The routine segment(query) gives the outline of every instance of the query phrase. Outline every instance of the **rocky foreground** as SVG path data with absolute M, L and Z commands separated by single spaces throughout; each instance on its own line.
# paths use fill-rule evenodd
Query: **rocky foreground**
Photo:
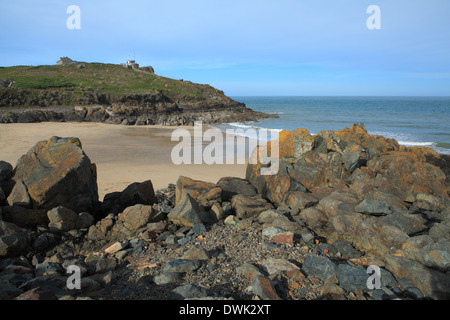
M 0 299 L 229 299 L 307 300 L 318 299 L 450 299 L 450 218 L 449 181 L 450 157 L 436 153 L 430 148 L 403 148 L 394 140 L 368 134 L 363 125 L 357 124 L 337 132 L 324 131 L 312 137 L 305 129 L 280 132 L 280 170 L 275 176 L 260 175 L 261 165 L 248 165 L 246 179 L 224 177 L 214 184 L 182 177 L 164 189 L 155 191 L 150 180 L 132 184 L 123 191 L 109 194 L 100 202 L 97 194 L 96 169 L 82 149 L 81 142 L 75 138 L 54 138 L 39 142 L 19 160 L 15 168 L 4 161 L 0 164 Z M 81 271 L 81 289 L 68 289 L 69 266 L 78 266 Z M 379 276 L 374 279 L 373 266 L 381 268 Z

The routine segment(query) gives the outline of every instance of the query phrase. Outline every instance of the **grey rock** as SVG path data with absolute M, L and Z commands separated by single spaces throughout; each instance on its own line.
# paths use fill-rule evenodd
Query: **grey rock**
M 429 235 L 433 240 L 437 242 L 441 241 L 450 240 L 450 219 L 445 222 L 437 223 L 433 224 L 429 231 Z
M 167 263 L 164 268 L 162 272 L 166 273 L 170 272 L 183 273 L 197 270 L 201 265 L 201 261 L 199 260 L 183 259 L 178 259 Z
M 45 276 L 53 276 L 62 275 L 66 272 L 65 271 L 61 265 L 61 264 L 53 262 L 43 262 L 43 263 L 36 265 L 35 274 L 36 277 Z
M 169 220 L 178 225 L 185 226 L 190 226 L 192 227 L 197 224 L 202 223 L 200 216 L 201 211 L 197 203 L 189 193 L 185 193 L 179 202 L 171 212 L 167 216 Z
M 429 244 L 418 251 L 420 262 L 426 266 L 432 268 L 445 272 L 450 271 L 450 241 L 447 241 L 434 244 Z
M 361 266 L 354 267 L 347 264 L 339 264 L 337 268 L 337 278 L 339 282 L 339 286 L 348 292 L 356 292 L 357 289 L 361 290 L 368 293 L 369 290 L 367 286 L 367 281 L 369 277 L 367 273 L 365 268 Z
M 299 270 L 299 267 L 285 259 L 268 258 L 264 260 L 263 260 L 258 263 L 267 274 L 272 275 L 278 274 L 291 271 L 294 270 Z
M 202 234 L 207 231 L 205 225 L 201 223 L 197 223 L 199 224 L 195 224 L 192 228 L 187 234 L 187 236 L 198 236 Z
M 419 215 L 408 214 L 400 213 L 393 213 L 393 214 L 386 216 L 380 218 L 377 222 L 378 225 L 390 225 L 394 226 L 398 228 L 402 231 L 411 236 L 411 235 L 416 234 L 425 230 L 429 227 L 426 226 L 426 220 Z
M 234 195 L 239 194 L 252 197 L 256 195 L 257 193 L 256 189 L 246 180 L 244 179 L 233 177 L 223 177 L 217 182 L 217 186 L 222 187 L 222 201 L 230 201 Z
M 287 231 L 283 229 L 278 227 L 267 227 L 262 230 L 262 234 L 263 238 L 271 240 L 270 239 L 272 238 L 279 234 L 286 232 Z
M 24 184 L 22 180 L 18 180 L 15 184 L 14 188 L 10 194 L 7 199 L 7 202 L 9 206 L 19 206 L 27 208 L 31 208 L 32 204 L 30 196 L 29 196 L 27 187 Z
M 355 207 L 355 211 L 361 213 L 365 214 L 378 216 L 391 214 L 392 212 L 388 204 L 382 201 L 377 200 L 365 199 L 359 204 Z
M 100 258 L 96 263 L 96 272 L 99 273 L 105 273 L 111 271 L 113 271 L 117 266 L 117 262 L 116 258 L 112 257 L 109 257 L 105 258 Z
M 421 291 L 425 297 L 429 297 L 435 299 L 450 299 L 450 275 L 427 267 L 415 261 L 402 257 L 387 254 L 385 257 L 387 263 L 386 268 L 397 278 L 407 277 L 411 279 L 415 287 Z
M 59 242 L 60 238 L 56 235 L 52 233 L 44 233 L 40 235 L 33 241 L 32 246 L 35 250 L 40 251 L 42 251 L 46 249 L 51 246 L 55 245 Z
M 47 212 L 48 220 L 49 218 L 49 228 L 55 230 L 62 231 L 66 231 L 73 230 L 78 228 L 78 220 L 79 218 L 77 213 L 70 209 L 68 209 L 62 206 L 59 206 Z
M 158 285 L 164 285 L 174 283 L 176 283 L 181 280 L 181 275 L 180 273 L 172 272 L 165 272 L 158 275 L 156 275 L 153 279 L 154 283 Z
M 261 276 L 256 276 L 251 286 L 252 286 L 252 292 L 258 296 L 263 300 L 278 300 L 280 299 L 273 285 L 270 280 L 265 277 Z
M 328 278 L 336 275 L 336 266 L 328 257 L 310 254 L 307 254 L 305 257 L 304 263 L 302 266 L 302 270 L 306 273 L 308 277 L 314 277 L 318 278 L 322 280 L 326 280 Z
M 169 299 L 174 300 L 181 300 L 188 299 L 199 298 L 207 296 L 207 292 L 204 288 L 194 285 L 187 283 L 172 290 L 172 294 Z
M 237 274 L 245 276 L 252 280 L 253 280 L 258 276 L 263 276 L 263 273 L 254 265 L 250 263 L 244 263 L 244 264 L 237 268 L 236 267 L 236 272 Z
M 343 258 L 349 259 L 358 258 L 362 256 L 364 254 L 360 251 L 355 249 L 352 244 L 346 241 L 338 240 L 332 244 L 340 253 Z

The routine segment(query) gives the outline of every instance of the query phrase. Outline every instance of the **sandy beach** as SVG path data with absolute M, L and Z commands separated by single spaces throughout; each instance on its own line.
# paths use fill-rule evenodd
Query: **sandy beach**
M 193 127 L 139 126 L 126 126 L 97 123 L 47 123 L 17 124 L 0 124 L 0 159 L 8 162 L 15 166 L 18 159 L 39 141 L 55 136 L 66 137 L 78 137 L 82 143 L 83 149 L 93 163 L 97 164 L 99 199 L 102 200 L 105 194 L 116 191 L 121 191 L 130 184 L 134 182 L 140 182 L 151 179 L 155 190 L 166 187 L 170 183 L 175 183 L 180 175 L 196 179 L 215 183 L 222 177 L 231 176 L 245 178 L 246 164 L 215 164 L 211 165 L 203 164 L 188 164 L 174 165 L 171 159 L 172 148 L 180 142 L 171 140 L 172 131 L 181 128 L 193 132 Z

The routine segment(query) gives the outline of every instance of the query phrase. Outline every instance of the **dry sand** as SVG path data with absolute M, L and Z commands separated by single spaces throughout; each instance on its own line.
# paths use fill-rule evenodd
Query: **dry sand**
M 177 145 L 179 141 L 171 141 L 172 131 L 180 127 L 150 126 L 126 126 L 97 123 L 47 123 L 19 124 L 0 124 L 0 159 L 8 162 L 15 166 L 17 160 L 39 141 L 47 139 L 53 136 L 66 137 L 77 137 L 81 140 L 83 149 L 93 163 L 97 165 L 99 196 L 101 201 L 106 193 L 121 191 L 130 184 L 134 182 L 140 182 L 150 179 L 155 189 L 165 188 L 170 183 L 175 183 L 180 175 L 196 179 L 215 183 L 222 177 L 230 176 L 245 178 L 246 164 L 236 164 L 210 165 L 202 164 L 198 165 L 188 164 L 174 165 L 171 159 L 172 148 Z M 192 132 L 194 127 L 181 127 Z

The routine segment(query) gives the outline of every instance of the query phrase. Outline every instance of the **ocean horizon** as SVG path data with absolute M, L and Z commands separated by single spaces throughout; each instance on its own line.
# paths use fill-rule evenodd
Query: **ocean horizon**
M 430 147 L 440 153 L 450 154 L 450 97 L 444 96 L 429 97 L 419 96 L 292 96 L 231 96 L 234 100 L 244 103 L 251 109 L 267 113 L 277 114 L 279 118 L 271 119 L 263 119 L 257 122 L 229 123 L 215 126 L 223 131 L 230 128 L 263 128 L 281 130 L 294 130 L 300 128 L 305 128 L 312 134 L 316 134 L 323 130 L 330 130 L 337 131 L 356 123 L 363 123 L 370 135 L 379 135 L 397 140 L 400 145 L 411 146 L 423 146 Z

